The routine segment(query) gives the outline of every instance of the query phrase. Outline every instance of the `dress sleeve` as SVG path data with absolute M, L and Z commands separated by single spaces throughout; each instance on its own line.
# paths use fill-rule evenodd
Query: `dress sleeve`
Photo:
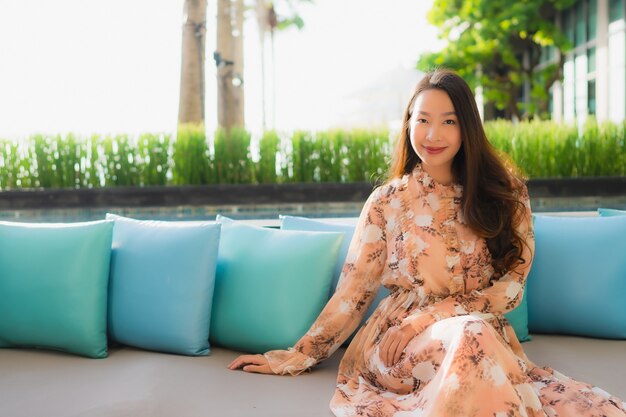
M 379 187 L 370 196 L 363 207 L 342 271 L 337 289 L 307 333 L 291 349 L 270 351 L 263 354 L 268 361 L 270 367 L 275 374 L 284 374 L 297 375 L 330 356 L 352 333 L 359 324 L 377 294 L 381 281 L 381 275 L 386 259 L 386 222 L 384 212 L 384 197 Z
M 449 296 L 420 309 L 404 319 L 402 325 L 411 325 L 418 334 L 435 322 L 450 317 L 462 315 L 488 313 L 503 314 L 510 311 L 522 302 L 525 281 L 530 269 L 534 252 L 534 236 L 530 203 L 526 186 L 521 186 L 520 199 L 525 207 L 517 228 L 524 241 L 522 253 L 523 262 L 493 281 L 489 287 L 481 290 L 473 290 L 468 293 Z

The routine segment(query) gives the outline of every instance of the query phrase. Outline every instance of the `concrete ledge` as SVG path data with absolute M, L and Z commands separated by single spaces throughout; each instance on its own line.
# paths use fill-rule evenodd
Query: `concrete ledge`
M 0 191 L 0 220 L 35 222 L 56 222 L 79 221 L 102 219 L 107 212 L 143 219 L 180 220 L 213 220 L 218 213 L 238 219 L 277 219 L 279 214 L 313 217 L 355 217 L 359 215 L 362 206 L 374 187 L 371 183 L 352 183 L 346 184 L 325 183 L 319 184 L 227 185 L 148 187 L 123 187 L 95 189 L 60 189 Z M 596 178 L 540 179 L 529 181 L 529 189 L 533 211 L 540 212 L 591 212 L 600 207 L 626 209 L 626 177 L 600 177 Z
M 262 205 L 323 203 L 338 202 L 364 202 L 375 186 L 370 183 L 354 183 L 273 184 L 246 185 L 164 186 L 140 187 L 117 187 L 90 189 L 69 189 L 17 190 L 0 192 L 0 210 L 9 210 L 66 208 L 127 207 L 217 206 L 230 206 Z M 532 199 L 613 198 L 626 197 L 626 177 L 596 177 L 590 178 L 536 179 L 528 181 L 529 191 Z

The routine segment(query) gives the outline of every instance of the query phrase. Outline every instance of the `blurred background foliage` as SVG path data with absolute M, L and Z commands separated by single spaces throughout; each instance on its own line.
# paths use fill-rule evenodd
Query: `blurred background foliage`
M 572 6 L 577 0 L 526 0 L 519 2 L 504 0 L 459 0 L 451 1 L 435 0 L 428 16 L 429 21 L 438 28 L 438 36 L 447 43 L 441 51 L 422 55 L 418 61 L 417 67 L 424 71 L 443 66 L 455 70 L 475 89 L 480 85 L 487 106 L 493 107 L 485 119 L 500 118 L 515 120 L 539 118 L 546 120 L 549 116 L 549 100 L 548 91 L 555 81 L 562 79 L 562 70 L 566 53 L 572 49 L 572 43 L 556 24 L 556 17 L 559 12 Z M 559 58 L 546 66 L 545 61 L 554 56 Z

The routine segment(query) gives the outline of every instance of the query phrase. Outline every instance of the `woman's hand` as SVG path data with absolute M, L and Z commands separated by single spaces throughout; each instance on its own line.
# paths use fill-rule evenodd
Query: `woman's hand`
M 243 371 L 252 373 L 273 374 L 273 373 L 269 365 L 268 360 L 262 355 L 258 354 L 256 355 L 241 355 L 228 365 L 228 369 L 235 370 L 241 368 Z
M 379 345 L 379 356 L 385 366 L 390 367 L 396 364 L 399 360 L 404 350 L 408 344 L 416 335 L 415 330 L 409 325 L 408 325 L 390 327 L 385 333 Z

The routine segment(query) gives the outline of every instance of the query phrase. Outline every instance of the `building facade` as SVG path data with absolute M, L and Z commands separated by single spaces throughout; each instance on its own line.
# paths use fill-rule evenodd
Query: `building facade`
M 572 7 L 562 12 L 557 18 L 557 22 L 573 45 L 572 49 L 565 57 L 562 81 L 557 81 L 550 90 L 550 111 L 554 120 L 568 122 L 584 122 L 588 116 L 594 116 L 599 121 L 607 121 L 622 122 L 626 117 L 626 0 L 578 0 Z M 542 56 L 542 62 L 547 63 L 557 59 L 553 48 L 546 48 Z

